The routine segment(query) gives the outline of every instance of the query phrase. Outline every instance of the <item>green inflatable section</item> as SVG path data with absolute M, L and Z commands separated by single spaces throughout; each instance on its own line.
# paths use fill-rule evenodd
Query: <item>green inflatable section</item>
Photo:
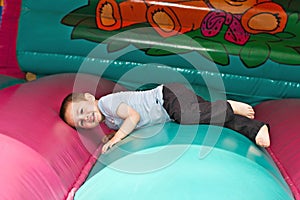
M 250 34 L 243 44 L 230 41 L 226 37 L 226 32 L 231 29 L 229 25 L 225 25 L 215 37 L 206 37 L 199 29 L 168 37 L 163 37 L 156 32 L 148 21 L 109 31 L 98 28 L 96 23 L 98 0 L 81 1 L 59 0 L 50 1 L 46 0 L 35 1 L 31 0 L 23 0 L 22 5 L 22 10 L 19 22 L 19 28 L 17 44 L 17 55 L 22 71 L 29 71 L 41 75 L 53 74 L 67 72 L 85 72 L 100 75 L 106 78 L 126 83 L 142 83 L 145 75 L 132 75 L 131 72 L 142 68 L 151 72 L 151 77 L 163 76 L 165 81 L 173 81 L 169 71 L 183 75 L 192 85 L 206 86 L 227 94 L 231 98 L 248 102 L 252 104 L 269 99 L 300 97 L 300 84 L 299 80 L 300 72 L 300 44 L 299 35 L 300 24 L 298 20 L 299 7 L 299 1 L 275 1 L 266 7 L 281 8 L 280 24 L 283 29 L 277 32 L 268 33 Z M 251 5 L 251 9 L 255 11 L 256 5 Z M 121 4 L 121 0 L 116 3 Z
M 212 126 L 180 126 L 172 123 L 166 125 L 161 131 L 159 127 L 151 127 L 136 133 L 118 146 L 113 148 L 109 154 L 101 156 L 86 182 L 78 191 L 75 196 L 75 200 L 121 199 L 143 199 L 147 200 L 158 199 L 202 199 L 217 200 L 221 199 L 240 200 L 251 200 L 255 199 L 272 200 L 288 200 L 294 198 L 275 165 L 265 151 L 252 144 L 248 139 L 230 130 Z M 215 134 L 208 134 L 211 130 Z M 104 167 L 105 163 L 110 165 Z

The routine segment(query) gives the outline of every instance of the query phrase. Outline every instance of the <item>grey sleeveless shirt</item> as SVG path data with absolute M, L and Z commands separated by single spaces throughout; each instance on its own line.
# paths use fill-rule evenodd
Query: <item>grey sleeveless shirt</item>
M 130 106 L 140 114 L 140 120 L 136 128 L 144 127 L 156 124 L 164 123 L 171 120 L 169 116 L 163 106 L 163 92 L 162 94 L 163 84 L 153 89 L 144 91 L 126 91 L 122 92 L 114 93 L 101 97 L 98 102 L 98 106 L 100 110 L 105 117 L 105 122 L 108 127 L 115 130 L 119 129 L 123 122 L 122 118 L 118 117 L 117 112 L 118 107 L 122 102 Z

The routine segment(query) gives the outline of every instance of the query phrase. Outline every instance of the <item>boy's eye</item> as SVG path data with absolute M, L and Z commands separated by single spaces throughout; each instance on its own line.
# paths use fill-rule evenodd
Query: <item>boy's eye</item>
M 82 120 L 80 120 L 80 126 L 83 127 L 84 125 L 84 121 Z

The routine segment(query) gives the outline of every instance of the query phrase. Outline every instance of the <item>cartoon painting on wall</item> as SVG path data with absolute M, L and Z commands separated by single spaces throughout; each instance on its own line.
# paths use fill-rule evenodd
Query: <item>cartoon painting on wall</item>
M 62 23 L 66 25 L 73 26 L 72 39 L 84 39 L 100 43 L 107 38 L 120 32 L 141 27 L 152 27 L 150 33 L 136 33 L 135 37 L 142 37 L 146 34 L 157 35 L 158 42 L 170 42 L 176 44 L 182 43 L 182 35 L 187 36 L 208 50 L 209 55 L 208 59 L 212 59 L 216 63 L 224 66 L 229 64 L 229 55 L 238 55 L 246 67 L 258 67 L 264 63 L 269 59 L 280 64 L 296 65 L 300 65 L 300 32 L 299 11 L 292 10 L 297 6 L 300 10 L 300 5 L 292 1 L 252 0 L 209 0 L 205 1 L 201 0 L 150 0 L 100 0 L 98 1 L 90 0 L 88 5 L 82 7 L 75 10 L 67 15 L 62 19 Z M 156 56 L 171 55 L 172 50 L 162 50 L 157 46 L 149 44 L 149 48 L 143 49 L 147 55 Z M 108 51 L 115 51 L 124 48 L 130 44 L 137 45 L 131 42 L 118 44 L 112 41 L 108 46 Z M 186 53 L 191 50 L 182 49 L 175 52 L 177 53 Z M 286 52 L 288 56 L 278 56 L 278 52 Z M 202 51 L 197 51 L 201 54 L 205 56 Z M 255 52 L 251 51 L 255 48 Z

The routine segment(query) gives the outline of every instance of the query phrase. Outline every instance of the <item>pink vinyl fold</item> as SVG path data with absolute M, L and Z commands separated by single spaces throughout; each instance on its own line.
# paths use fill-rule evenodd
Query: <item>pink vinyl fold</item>
M 68 199 L 73 199 L 75 193 L 87 177 L 89 172 L 97 160 L 101 146 L 101 138 L 111 130 L 102 126 L 88 131 L 78 131 L 69 126 L 59 118 L 59 112 L 60 105 L 64 97 L 72 91 L 93 92 L 98 97 L 116 90 L 125 89 L 117 86 L 112 82 L 95 76 L 84 74 L 60 74 L 45 77 L 34 81 L 9 87 L 0 91 L 0 160 L 0 164 L 1 168 L 0 173 L 0 199 L 12 199 L 16 200 L 33 199 L 57 200 Z
M 299 127 L 300 109 L 300 99 L 284 99 L 278 100 L 267 101 L 260 104 L 255 107 L 256 113 L 256 119 L 263 120 L 269 123 L 271 128 L 270 130 L 271 144 L 270 148 L 267 149 L 270 154 L 280 170 L 283 176 L 293 193 L 296 200 L 300 200 L 300 171 L 299 173 L 300 165 L 300 150 L 299 146 L 300 140 L 299 132 L 300 126 Z
M 0 74 L 11 76 L 18 78 L 24 78 L 24 72 L 21 71 L 18 64 L 16 56 L 16 51 L 18 23 L 21 7 L 21 0 L 15 0 L 8 2 L 10 0 L 4 0 L 4 6 L 2 12 L 2 19 L 0 27 Z

